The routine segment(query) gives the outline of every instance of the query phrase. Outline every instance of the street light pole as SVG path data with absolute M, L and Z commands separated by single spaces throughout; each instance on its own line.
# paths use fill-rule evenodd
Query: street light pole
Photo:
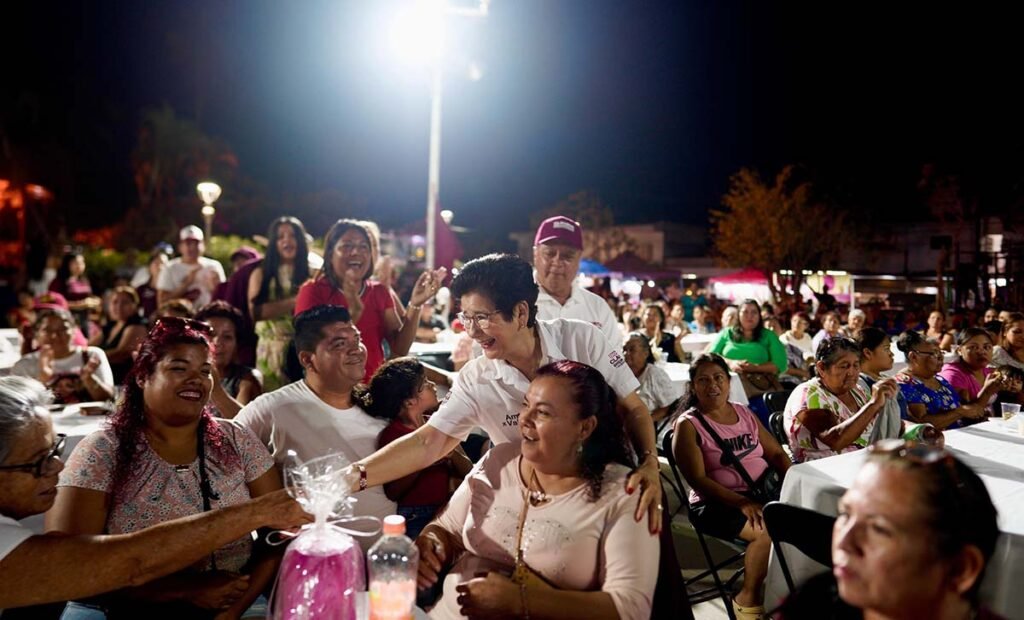
M 403 27 L 400 34 L 393 33 L 393 40 L 406 50 L 410 50 L 414 45 L 419 44 L 424 48 L 416 51 L 418 59 L 429 58 L 431 77 L 431 104 L 426 225 L 426 266 L 430 269 L 436 268 L 436 221 L 439 201 L 442 105 L 443 56 L 445 32 L 445 18 L 449 15 L 468 17 L 486 17 L 491 0 L 478 0 L 475 7 L 451 6 L 447 0 L 418 0 L 414 5 L 414 11 L 399 25 Z
M 426 268 L 432 270 L 436 267 L 436 219 L 440 180 L 441 125 L 442 117 L 442 71 L 439 63 L 433 68 L 432 87 L 432 97 L 429 152 L 426 234 Z

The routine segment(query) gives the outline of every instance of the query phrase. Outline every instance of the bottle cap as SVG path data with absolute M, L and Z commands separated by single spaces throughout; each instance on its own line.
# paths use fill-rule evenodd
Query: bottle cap
M 383 523 L 383 535 L 404 535 L 406 530 L 405 518 L 400 515 L 391 515 L 384 518 Z

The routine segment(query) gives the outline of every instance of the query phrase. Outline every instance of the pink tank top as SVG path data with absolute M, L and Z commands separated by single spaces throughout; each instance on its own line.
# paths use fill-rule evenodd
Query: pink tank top
M 757 481 L 769 466 L 763 455 L 763 447 L 759 440 L 759 425 L 755 416 L 747 407 L 736 403 L 730 403 L 738 415 L 738 422 L 731 425 L 720 424 L 704 415 L 704 419 L 732 449 L 733 453 L 738 457 L 752 480 Z M 696 409 L 691 409 L 682 414 L 682 419 L 689 420 L 696 432 L 699 447 L 701 451 L 706 474 L 713 480 L 727 489 L 738 492 L 746 491 L 748 487 L 734 466 L 724 460 L 722 451 L 700 421 L 695 419 Z M 689 499 L 691 504 L 702 501 L 699 493 L 691 489 Z

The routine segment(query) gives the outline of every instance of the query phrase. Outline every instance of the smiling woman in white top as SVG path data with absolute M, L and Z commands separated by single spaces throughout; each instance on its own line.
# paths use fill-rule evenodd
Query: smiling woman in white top
M 627 491 L 641 490 L 636 519 L 647 513 L 652 534 L 661 530 L 661 490 L 653 424 L 650 413 L 635 391 L 639 386 L 621 355 L 593 325 L 570 319 L 536 320 L 537 288 L 530 265 L 518 256 L 493 254 L 468 262 L 452 283 L 452 296 L 461 302 L 460 321 L 483 352 L 483 356 L 469 361 L 461 370 L 451 391 L 428 423 L 353 466 L 349 474 L 354 489 L 382 484 L 423 469 L 450 453 L 476 426 L 484 429 L 495 444 L 520 441 L 518 425 L 519 406 L 539 366 L 566 358 L 596 367 L 617 394 L 624 424 L 641 464 L 627 481 Z
M 520 415 L 521 444 L 505 443 L 492 449 L 462 483 L 444 512 L 415 541 L 420 551 L 419 584 L 424 587 L 435 584 L 442 569 L 450 566 L 441 599 L 430 615 L 436 620 L 470 617 L 577 618 L 645 619 L 650 617 L 658 568 L 659 542 L 632 518 L 634 503 L 623 487 L 632 462 L 615 409 L 616 397 L 597 370 L 578 362 L 562 361 L 541 367 L 529 387 Z M 508 574 L 530 575 L 514 582 Z
M 70 375 L 78 382 L 72 392 L 78 392 L 75 399 L 67 402 L 76 402 L 86 400 L 108 400 L 114 397 L 113 375 L 104 351 L 98 347 L 80 347 L 72 344 L 75 325 L 71 314 L 66 310 L 55 308 L 41 311 L 38 315 L 34 326 L 36 340 L 40 346 L 39 350 L 24 355 L 11 369 L 11 374 L 34 378 L 48 385 Z

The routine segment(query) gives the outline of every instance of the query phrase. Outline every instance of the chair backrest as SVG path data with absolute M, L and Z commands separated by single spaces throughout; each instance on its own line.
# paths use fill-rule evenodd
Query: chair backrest
M 788 436 L 785 431 L 784 422 L 784 416 L 782 412 L 776 411 L 771 414 L 769 418 L 769 429 L 776 440 L 781 446 L 786 447 L 788 446 Z
M 765 393 L 763 397 L 766 406 L 770 413 L 780 412 L 784 410 L 787 401 L 793 390 L 784 390 Z
M 780 502 L 770 502 L 763 507 L 763 516 L 765 525 L 773 544 L 789 589 L 794 591 L 794 584 L 780 544 L 784 542 L 794 546 L 805 555 L 816 562 L 830 568 L 832 567 L 831 547 L 832 535 L 835 518 L 812 510 Z

